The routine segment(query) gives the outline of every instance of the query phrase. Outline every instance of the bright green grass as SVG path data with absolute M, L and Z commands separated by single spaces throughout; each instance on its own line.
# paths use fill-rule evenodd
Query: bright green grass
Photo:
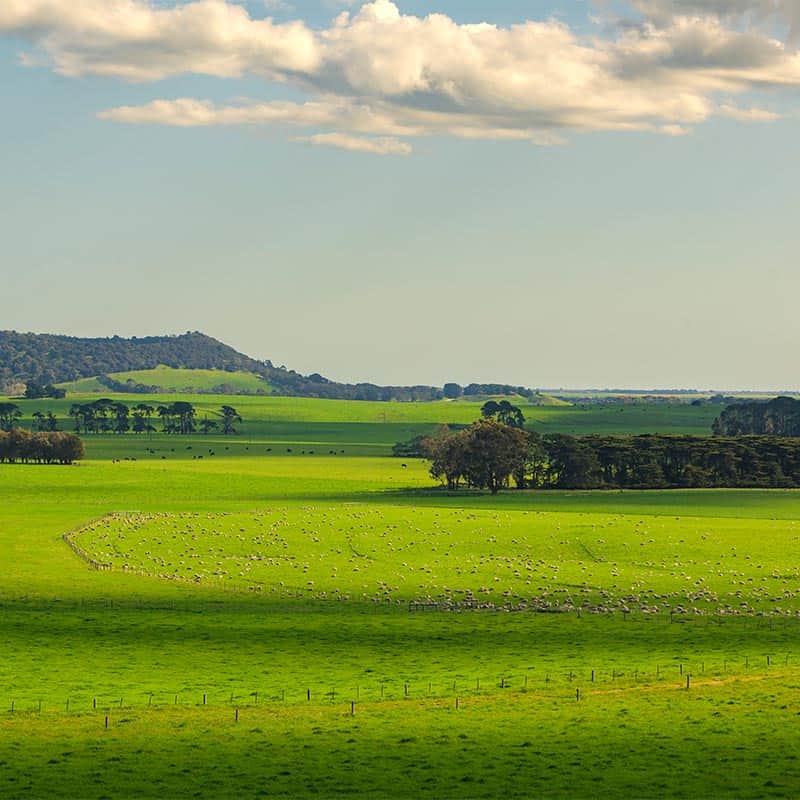
M 124 383 L 129 380 L 149 386 L 156 386 L 166 391 L 215 394 L 222 386 L 227 386 L 227 393 L 270 393 L 272 388 L 267 381 L 252 373 L 241 371 L 232 372 L 213 369 L 178 369 L 161 365 L 153 369 L 121 372 L 108 374 L 112 379 Z M 95 378 L 87 378 L 58 385 L 72 395 L 76 393 L 107 393 L 111 391 Z
M 0 466 L 0 643 L 0 795 L 11 797 L 213 797 L 238 796 L 507 797 L 796 796 L 799 791 L 796 726 L 800 625 L 794 618 L 643 615 L 408 611 L 405 603 L 373 603 L 381 580 L 395 600 L 427 592 L 444 582 L 495 577 L 540 596 L 539 583 L 561 588 L 584 580 L 615 595 L 643 581 L 640 591 L 691 592 L 698 577 L 718 594 L 742 588 L 752 606 L 793 605 L 794 597 L 773 599 L 797 584 L 791 576 L 798 558 L 793 520 L 800 515 L 800 492 L 509 493 L 500 497 L 431 491 L 424 463 L 385 458 L 252 456 L 85 463 L 67 468 Z M 257 578 L 277 591 L 222 591 L 214 580 L 194 584 L 118 571 L 93 572 L 64 545 L 60 534 L 113 511 L 157 515 L 152 524 L 178 523 L 171 555 L 190 557 L 214 539 L 234 564 L 261 571 Z M 242 555 L 286 543 L 283 553 L 308 562 L 318 581 L 309 593 L 306 574 L 286 561 L 273 573 Z M 142 528 L 151 541 L 122 539 L 145 568 L 162 531 Z M 535 556 L 536 587 L 513 573 Z M 372 564 L 353 573 L 348 540 Z M 314 600 L 323 587 L 352 595 L 349 601 Z M 199 537 L 199 513 L 222 534 Z M 580 543 L 599 549 L 595 560 L 580 557 Z M 254 544 L 267 522 L 282 522 L 268 537 Z M 480 573 L 463 575 L 470 557 Z
M 783 679 L 697 684 L 689 693 L 673 685 L 642 691 L 590 690 L 576 703 L 572 686 L 496 693 L 489 697 L 462 697 L 457 711 L 451 698 L 369 701 L 358 704 L 352 718 L 346 703 L 270 704 L 241 709 L 238 724 L 232 707 L 195 708 L 171 707 L 111 710 L 108 730 L 104 730 L 104 711 L 69 717 L 50 713 L 0 721 L 0 737 L 17 744 L 20 730 L 29 733 L 29 743 L 9 749 L 0 763 L 0 779 L 6 796 L 145 797 L 430 797 L 434 798 L 561 797 L 796 797 L 800 774 L 798 766 L 795 699 L 798 673 L 786 670 Z
M 392 444 L 409 439 L 421 433 L 432 433 L 442 424 L 470 424 L 481 416 L 481 403 L 461 400 L 413 403 L 325 400 L 305 398 L 239 396 L 235 397 L 183 394 L 113 396 L 132 405 L 147 403 L 155 407 L 180 399 L 194 403 L 200 420 L 206 416 L 213 419 L 223 403 L 233 404 L 245 421 L 239 427 L 241 439 L 269 444 L 283 441 L 333 447 L 340 442 L 358 443 L 366 448 L 364 453 L 387 454 Z M 670 433 L 708 435 L 719 409 L 711 406 L 693 407 L 688 404 L 623 404 L 607 406 L 541 406 L 522 403 L 528 427 L 541 433 L 602 434 Z M 96 400 L 97 394 L 74 394 L 63 400 L 22 401 L 23 425 L 31 426 L 33 412 L 55 413 L 63 430 L 72 430 L 72 421 L 68 415 L 72 403 Z M 86 437 L 90 448 L 100 439 L 106 440 L 96 457 L 105 457 L 109 452 L 109 442 L 116 458 L 135 453 L 142 438 L 130 433 L 123 437 Z
M 681 613 L 751 613 L 755 610 L 790 613 L 800 609 L 800 529 L 798 522 L 720 518 L 668 517 L 636 519 L 630 515 L 512 511 L 484 511 L 325 504 L 321 506 L 275 507 L 254 513 L 137 514 L 108 517 L 85 528 L 73 540 L 94 559 L 113 567 L 174 580 L 247 587 L 282 597 L 318 600 L 370 600 L 375 603 L 426 602 L 465 603 L 526 608 L 620 610 L 649 613 L 681 608 Z

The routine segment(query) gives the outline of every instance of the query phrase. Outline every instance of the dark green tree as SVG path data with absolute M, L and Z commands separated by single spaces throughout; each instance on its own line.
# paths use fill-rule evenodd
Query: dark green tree
M 150 422 L 150 420 L 155 410 L 152 406 L 144 403 L 140 403 L 133 407 L 132 412 L 132 429 L 136 434 L 147 433 L 152 433 L 155 429 Z
M 220 410 L 219 413 L 221 417 L 221 432 L 225 435 L 236 434 L 235 424 L 242 424 L 242 419 L 236 410 L 236 409 L 228 405 L 223 405 Z
M 207 435 L 213 430 L 217 428 L 217 422 L 208 418 L 206 415 L 199 423 L 199 426 L 202 432 Z
M 0 405 L 0 430 L 9 432 L 15 428 L 22 415 L 18 405 L 8 402 L 2 402 Z
M 492 400 L 487 401 L 481 408 L 481 413 L 484 418 L 495 418 L 502 424 L 522 429 L 524 426 L 524 416 L 522 412 L 518 407 L 513 405 L 507 400 L 504 399 L 499 402 Z
M 469 486 L 489 489 L 492 494 L 497 494 L 501 488 L 508 485 L 510 476 L 523 470 L 528 452 L 530 440 L 525 432 L 491 419 L 483 419 L 474 423 L 471 427 L 451 436 L 442 437 L 431 442 L 431 475 L 446 482 L 449 489 L 457 489 L 461 480 L 465 480 Z

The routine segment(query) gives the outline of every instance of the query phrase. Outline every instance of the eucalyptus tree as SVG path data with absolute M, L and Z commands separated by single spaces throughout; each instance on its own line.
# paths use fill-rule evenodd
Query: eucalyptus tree
M 0 405 L 0 430 L 9 432 L 15 428 L 22 415 L 18 405 L 8 402 L 2 402 Z

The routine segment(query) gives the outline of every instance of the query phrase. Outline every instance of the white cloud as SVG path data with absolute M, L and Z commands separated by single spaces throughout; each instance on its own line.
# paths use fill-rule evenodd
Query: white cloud
M 348 134 L 332 132 L 296 138 L 295 141 L 304 142 L 317 146 L 333 147 L 355 152 L 362 152 L 380 155 L 409 155 L 412 149 L 410 145 L 395 138 L 388 137 L 370 138 L 355 136 Z
M 3 0 L 0 4 L 0 31 L 27 36 L 50 57 L 56 70 L 62 74 L 75 77 L 88 74 L 111 76 L 133 81 L 152 81 L 187 72 L 232 78 L 251 73 L 282 80 L 287 73 L 314 71 L 318 66 L 319 53 L 315 35 L 300 21 L 277 24 L 270 19 L 252 19 L 243 6 L 221 0 L 200 0 L 170 7 L 157 7 L 143 0 Z
M 773 14 L 777 5 L 791 10 L 800 0 L 731 0 L 636 0 L 637 6 L 651 17 L 645 24 L 627 25 L 610 38 L 581 38 L 563 22 L 550 19 L 503 27 L 490 24 L 460 24 L 443 14 L 403 15 L 391 0 L 373 0 L 353 13 L 343 11 L 327 29 L 315 32 L 301 21 L 284 23 L 252 18 L 243 7 L 224 0 L 195 0 L 176 6 L 159 8 L 141 0 L 1 0 L 0 30 L 28 38 L 62 75 L 96 74 L 138 81 L 152 81 L 188 72 L 228 78 L 259 74 L 268 81 L 289 83 L 308 94 L 308 103 L 256 102 L 218 106 L 196 99 L 158 100 L 139 107 L 122 106 L 100 114 L 105 119 L 130 123 L 154 123 L 185 127 L 216 125 L 264 125 L 310 129 L 307 141 L 375 152 L 377 137 L 399 145 L 401 139 L 429 135 L 560 143 L 564 131 L 639 130 L 671 135 L 682 134 L 716 113 L 744 121 L 768 121 L 779 116 L 762 110 L 736 108 L 733 98 L 768 88 L 800 87 L 800 57 L 793 48 L 756 27 L 728 24 L 727 15 L 747 13 Z

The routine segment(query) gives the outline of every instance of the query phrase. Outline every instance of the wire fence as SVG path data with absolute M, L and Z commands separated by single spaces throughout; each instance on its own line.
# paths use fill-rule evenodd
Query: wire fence
M 230 709 L 238 722 L 240 713 L 252 708 L 327 707 L 337 713 L 350 713 L 387 703 L 408 702 L 445 704 L 458 710 L 477 700 L 490 702 L 509 695 L 530 695 L 530 700 L 544 699 L 558 703 L 589 702 L 593 696 L 662 690 L 701 691 L 742 681 L 788 678 L 794 681 L 800 669 L 800 656 L 789 652 L 778 655 L 768 654 L 710 661 L 683 662 L 678 658 L 644 667 L 625 665 L 607 667 L 542 670 L 518 669 L 501 674 L 443 679 L 440 675 L 434 680 L 382 680 L 350 683 L 339 686 L 317 682 L 283 688 L 267 687 L 230 691 L 213 688 L 177 691 L 164 689 L 94 694 L 84 691 L 56 698 L 51 695 L 35 699 L 31 692 L 21 691 L 18 698 L 11 697 L 0 712 L 5 718 L 50 715 L 102 715 L 151 709 Z

